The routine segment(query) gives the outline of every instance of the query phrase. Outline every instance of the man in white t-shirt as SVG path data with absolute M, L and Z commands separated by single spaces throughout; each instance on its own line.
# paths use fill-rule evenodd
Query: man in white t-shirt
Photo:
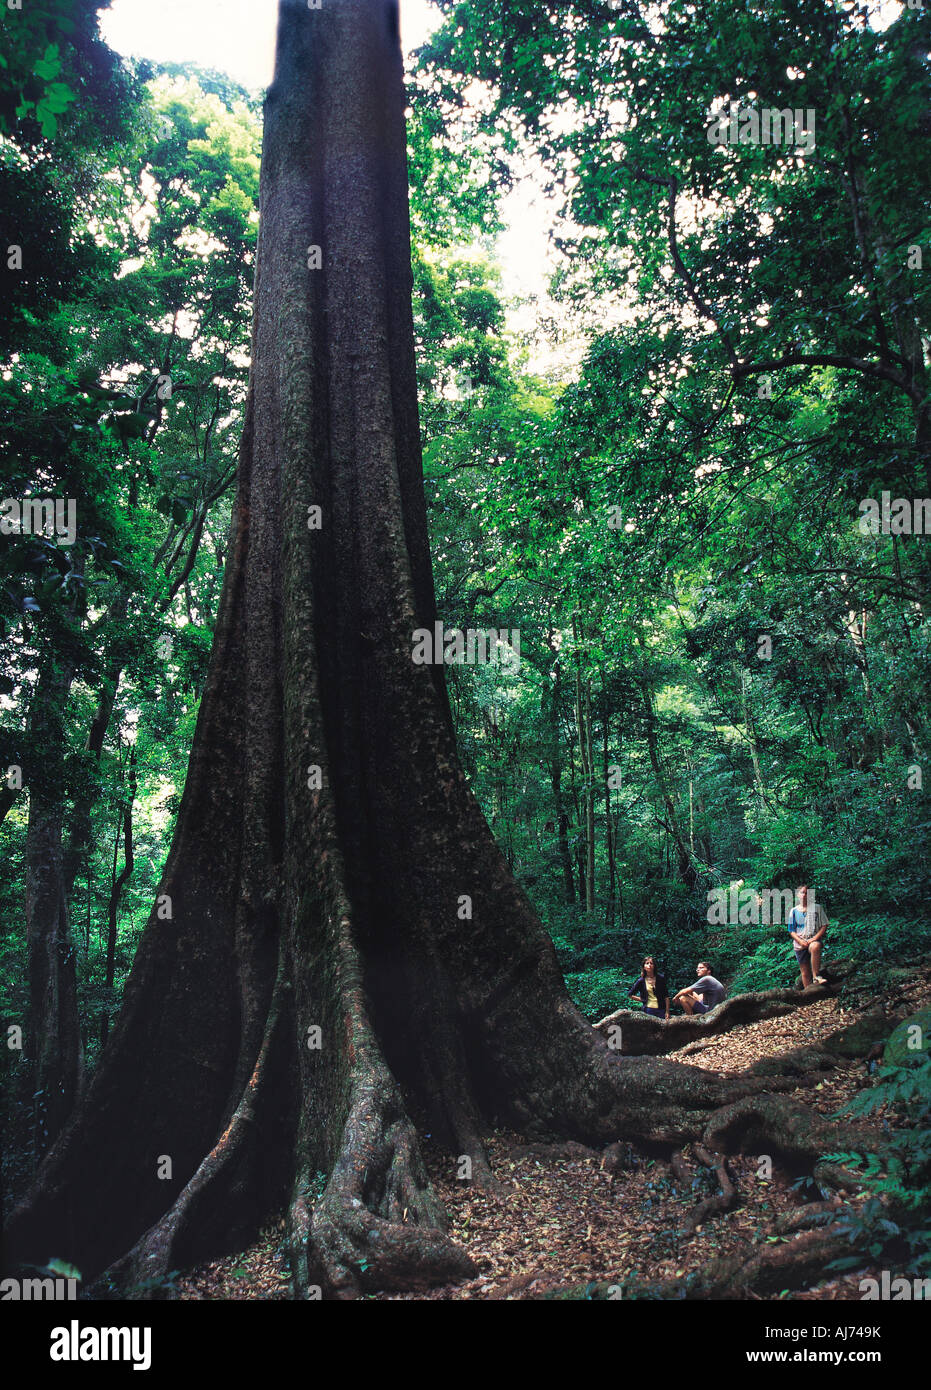
M 809 902 L 808 885 L 802 885 L 797 888 L 798 902 L 789 915 L 787 923 L 795 954 L 801 972 L 803 989 L 813 983 L 823 984 L 827 982 L 820 972 L 823 943 L 829 924 L 827 916 L 820 904 L 816 903 L 813 894 Z

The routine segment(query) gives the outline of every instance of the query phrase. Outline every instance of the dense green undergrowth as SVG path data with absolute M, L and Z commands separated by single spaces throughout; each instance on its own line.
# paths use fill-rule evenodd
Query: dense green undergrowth
M 654 953 L 662 970 L 665 963 L 671 992 L 692 983 L 698 959 L 705 956 L 731 995 L 777 988 L 793 988 L 801 981 L 786 927 L 741 926 L 724 929 L 717 928 L 703 936 L 697 931 L 690 932 L 691 953 L 678 943 L 664 954 L 651 935 L 646 937 L 642 952 L 629 948 L 618 951 L 618 965 L 601 965 L 585 970 L 566 970 L 566 981 L 571 997 L 586 1017 L 595 1020 L 621 1007 L 640 1008 L 639 999 L 627 999 L 629 989 L 639 975 L 643 954 Z M 840 909 L 832 920 L 823 961 L 828 971 L 832 960 L 853 960 L 860 966 L 847 988 L 862 998 L 880 991 L 894 966 L 931 951 L 931 919 L 889 912 L 859 913 L 855 915 Z M 557 953 L 564 958 L 570 951 L 557 939 Z

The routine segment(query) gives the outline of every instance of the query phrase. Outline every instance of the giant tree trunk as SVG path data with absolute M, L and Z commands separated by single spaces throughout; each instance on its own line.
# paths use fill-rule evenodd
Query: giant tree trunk
M 88 1277 L 106 1269 L 135 1287 L 203 1254 L 236 1247 L 290 1194 L 290 1239 L 297 1292 L 317 1283 L 330 1296 L 464 1275 L 471 1264 L 445 1233 L 443 1212 L 425 1176 L 415 1119 L 480 1179 L 487 1171 L 480 1132 L 495 1118 L 527 1133 L 609 1142 L 623 1135 L 676 1144 L 701 1133 L 710 1110 L 748 1089 L 666 1060 L 617 1057 L 570 1003 L 549 937 L 506 867 L 458 765 L 441 668 L 412 663 L 412 632 L 434 622 L 414 369 L 402 73 L 395 4 L 385 0 L 327 0 L 320 10 L 282 0 L 275 81 L 267 97 L 252 369 L 228 568 L 176 835 L 116 1025 L 89 1092 L 12 1221 L 7 1253 L 21 1259 L 68 1258 Z M 323 270 L 308 269 L 308 246 L 323 247 Z M 322 530 L 307 529 L 308 507 L 322 507 Z M 323 1199 L 314 1201 L 318 1173 L 327 1179 Z

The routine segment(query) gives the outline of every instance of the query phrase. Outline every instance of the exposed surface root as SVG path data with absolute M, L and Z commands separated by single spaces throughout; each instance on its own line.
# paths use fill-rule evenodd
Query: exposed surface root
M 280 976 L 268 1014 L 265 1036 L 252 1075 L 226 1128 L 167 1212 L 136 1243 L 131 1250 L 101 1275 L 94 1285 L 100 1297 L 118 1291 L 127 1298 L 151 1299 L 171 1296 L 166 1281 L 189 1229 L 199 1224 L 208 1227 L 217 1225 L 217 1208 L 227 1200 L 227 1218 L 219 1223 L 226 1226 L 227 1240 L 235 1234 L 233 1211 L 238 1180 L 246 1176 L 258 1142 L 257 1108 L 270 1069 L 274 1063 L 274 1051 L 282 1025 Z
M 676 1279 L 660 1284 L 633 1284 L 624 1290 L 624 1297 L 646 1299 L 744 1299 L 753 1295 L 764 1296 L 785 1290 L 806 1288 L 822 1276 L 827 1265 L 849 1249 L 846 1237 L 829 1227 L 825 1230 L 807 1231 L 785 1244 L 767 1245 L 749 1258 L 744 1255 L 730 1256 L 713 1261 L 704 1269 L 685 1279 Z
M 863 1189 L 863 1176 L 838 1164 L 821 1161 L 815 1164 L 813 1171 L 813 1180 L 823 1191 L 830 1190 L 837 1192 L 847 1191 L 853 1193 Z
M 560 1143 L 534 1143 L 515 1147 L 512 1151 L 514 1158 L 540 1158 L 553 1160 L 581 1158 L 594 1158 L 599 1156 L 596 1150 L 586 1145 L 571 1140 Z
M 363 1289 L 419 1288 L 469 1277 L 475 1271 L 472 1259 L 446 1236 L 446 1214 L 431 1188 L 410 1122 L 403 1117 L 385 1127 L 369 1166 L 362 1169 L 343 1154 L 322 1198 L 311 1208 L 305 1196 L 292 1202 L 290 1229 L 293 1278 L 297 1297 L 309 1297 L 318 1289 L 331 1299 L 355 1298 Z
M 694 1175 L 686 1160 L 683 1151 L 675 1151 L 670 1160 L 670 1167 L 679 1186 L 689 1189 L 694 1181 Z
M 843 1204 L 840 1198 L 836 1196 L 828 1201 L 810 1203 L 793 1211 L 786 1212 L 775 1221 L 775 1230 L 779 1235 L 794 1235 L 804 1231 L 827 1226 L 836 1220 L 843 1208 Z
M 770 1094 L 747 1097 L 721 1109 L 709 1121 L 702 1140 L 704 1147 L 725 1152 L 741 1152 L 769 1156 L 796 1175 L 811 1171 L 822 1155 L 840 1148 L 856 1149 L 869 1142 L 865 1131 L 857 1127 L 831 1122 L 810 1107 L 784 1096 Z
M 606 1147 L 601 1158 L 601 1169 L 614 1175 L 636 1169 L 640 1162 L 640 1156 L 631 1144 L 619 1141 Z
M 771 1058 L 763 1059 L 753 1064 L 749 1070 L 750 1075 L 769 1077 L 781 1077 L 816 1078 L 838 1066 L 838 1059 L 827 1051 L 817 1048 L 802 1048 Z
M 677 1017 L 666 1021 L 626 1009 L 617 1010 L 593 1025 L 596 1031 L 611 1039 L 611 1045 L 623 1055 L 664 1055 L 682 1048 L 687 1044 L 704 1040 L 743 1024 L 777 1017 L 794 1012 L 798 1008 L 819 1002 L 833 992 L 835 985 L 825 986 L 812 985 L 806 990 L 776 989 L 733 996 L 706 1015 Z
M 738 1201 L 738 1191 L 728 1171 L 725 1158 L 720 1155 L 711 1155 L 702 1145 L 693 1145 L 693 1151 L 702 1164 L 715 1172 L 721 1191 L 699 1203 L 697 1207 L 690 1213 L 681 1230 L 682 1235 L 690 1235 L 714 1213 L 729 1211 Z
M 333 914 L 328 925 L 342 964 L 338 990 L 350 1066 L 339 1076 L 348 1096 L 348 1107 L 323 1195 L 314 1200 L 311 1160 L 306 1158 L 295 1181 L 289 1215 L 289 1244 L 294 1294 L 299 1298 L 319 1295 L 334 1299 L 354 1298 L 367 1289 L 419 1288 L 468 1277 L 475 1269 L 470 1257 L 448 1238 L 446 1211 L 432 1188 L 422 1157 L 417 1132 L 407 1112 L 398 1084 L 387 1066 L 369 1018 L 353 924 L 348 914 Z M 305 1099 L 304 1124 L 312 1130 L 315 1071 L 310 1071 L 302 1086 Z M 315 1077 L 327 1078 L 325 1058 Z

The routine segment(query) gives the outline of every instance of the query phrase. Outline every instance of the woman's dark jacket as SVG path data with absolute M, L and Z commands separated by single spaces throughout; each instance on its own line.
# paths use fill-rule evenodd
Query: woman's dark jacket
M 668 995 L 665 976 L 657 972 L 655 977 L 654 986 L 658 1006 L 664 1008 Z M 645 1008 L 647 1003 L 647 991 L 645 978 L 641 975 L 629 992 L 629 997 L 638 994 Z

